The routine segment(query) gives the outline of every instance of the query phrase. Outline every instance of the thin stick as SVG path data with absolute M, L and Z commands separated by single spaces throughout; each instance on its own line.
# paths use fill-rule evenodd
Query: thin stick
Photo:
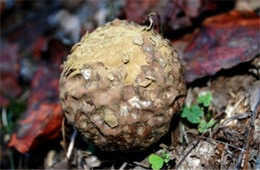
M 4 127 L 8 127 L 7 113 L 6 109 L 4 106 L 2 109 L 2 120 Z
M 242 114 L 237 114 L 224 120 L 221 124 L 219 128 L 225 127 L 226 125 L 224 124 L 227 124 L 231 121 L 238 119 L 240 120 L 241 119 L 245 119 L 249 117 L 249 113 L 240 113 Z
M 66 151 L 67 145 L 65 135 L 65 118 L 63 118 L 62 123 L 62 133 L 63 143 L 63 147 L 64 153 L 68 152 Z
M 187 142 L 185 143 L 189 143 L 189 139 L 187 133 L 185 129 L 185 127 L 181 122 L 180 125 L 181 126 L 180 129 L 182 136 L 183 134 L 184 140 Z
M 253 140 L 254 124 L 255 119 L 258 111 L 258 107 L 259 107 L 260 102 L 259 100 L 254 109 L 251 113 L 251 117 L 249 127 L 248 125 L 245 131 L 244 142 L 243 149 L 245 151 L 241 153 L 238 160 L 236 165 L 235 166 L 236 169 L 240 169 L 242 164 L 243 168 L 243 169 L 247 169 L 247 165 L 249 157 L 249 143 Z M 245 152 L 246 150 L 246 153 L 243 153 Z
M 69 159 L 72 153 L 73 148 L 74 146 L 75 140 L 77 133 L 77 132 L 75 129 L 72 135 L 70 143 L 68 148 L 66 156 L 68 160 Z
M 175 169 L 178 169 L 182 164 L 191 152 L 192 150 L 196 148 L 200 141 L 200 139 L 197 139 L 195 143 L 194 145 L 193 143 L 193 145 L 186 153 L 179 162 L 176 166 Z
M 224 144 L 231 147 L 241 151 L 244 152 L 245 152 L 245 150 L 234 145 L 223 142 L 212 138 L 209 139 L 212 140 L 213 140 L 219 143 Z M 202 136 L 200 136 L 200 138 L 207 139 L 208 141 L 209 138 Z
M 124 162 L 120 168 L 119 170 L 124 170 L 128 163 L 126 162 Z
M 221 155 L 221 168 L 219 169 L 223 170 L 224 168 L 224 164 L 225 160 L 224 159 L 225 155 L 225 151 L 227 148 L 227 144 L 225 144 L 225 146 L 224 150 Z
M 152 16 L 156 16 L 158 21 L 159 32 L 161 35 L 162 32 L 160 20 L 160 16 L 157 12 L 153 12 L 149 14 L 148 15 L 145 20 L 146 22 L 148 19 L 149 23 L 149 26 L 143 30 L 147 31 L 151 31 L 149 30 L 154 29 L 154 21 L 152 17 Z
M 144 168 L 145 168 L 149 169 L 150 167 L 150 166 L 143 163 L 142 163 L 135 161 L 132 163 L 135 164 Z

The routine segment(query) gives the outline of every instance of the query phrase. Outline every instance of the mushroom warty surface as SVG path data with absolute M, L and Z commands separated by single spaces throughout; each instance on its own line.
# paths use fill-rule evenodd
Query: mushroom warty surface
M 81 134 L 84 139 L 107 151 L 113 151 L 117 150 L 126 151 L 143 150 L 159 140 L 161 137 L 167 133 L 171 123 L 171 119 L 175 113 L 179 112 L 184 102 L 186 92 L 186 88 L 183 76 L 183 70 L 176 51 L 170 45 L 169 41 L 161 37 L 158 33 L 153 30 L 148 30 L 146 26 L 142 26 L 118 19 L 108 23 L 89 34 L 87 33 L 82 37 L 81 41 L 73 46 L 70 54 L 62 66 L 63 69 L 60 80 L 60 99 L 67 121 L 75 127 Z

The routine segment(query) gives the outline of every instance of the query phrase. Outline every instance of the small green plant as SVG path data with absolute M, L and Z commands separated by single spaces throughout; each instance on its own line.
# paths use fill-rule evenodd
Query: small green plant
M 198 100 L 197 99 L 198 104 L 201 104 L 205 107 L 209 107 L 211 103 L 212 99 L 212 94 L 209 92 L 207 92 L 204 94 L 199 95 Z
M 164 162 L 163 158 L 158 155 L 154 154 L 151 154 L 149 157 L 149 163 L 150 163 L 153 170 L 160 170 L 163 166 Z
M 214 118 L 212 118 L 207 122 L 205 117 L 207 112 L 207 115 L 211 115 L 208 113 L 208 109 L 212 101 L 212 94 L 209 92 L 205 92 L 207 93 L 200 94 L 197 100 L 197 104 L 193 104 L 190 106 L 189 107 L 185 105 L 182 111 L 181 116 L 182 118 L 186 118 L 190 123 L 194 124 L 198 124 L 198 130 L 200 133 L 204 133 L 207 129 L 211 128 L 216 122 Z
M 205 132 L 206 130 L 214 126 L 214 125 L 216 121 L 215 119 L 211 118 L 209 122 L 206 122 L 203 118 L 201 121 L 198 127 L 198 131 L 201 133 Z
M 163 166 L 164 164 L 168 164 L 168 163 L 170 160 L 170 155 L 165 151 L 167 150 L 163 150 L 160 156 L 156 154 L 151 154 L 149 157 L 149 163 L 150 163 L 153 170 L 160 170 Z
M 196 124 L 200 123 L 201 119 L 202 114 L 203 116 L 203 111 L 199 106 L 195 105 L 191 105 L 190 107 L 186 106 L 185 105 L 181 115 L 182 118 L 186 118 L 190 123 Z

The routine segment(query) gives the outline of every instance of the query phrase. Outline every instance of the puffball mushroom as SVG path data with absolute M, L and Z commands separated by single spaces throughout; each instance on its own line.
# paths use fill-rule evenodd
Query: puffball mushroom
M 168 131 L 172 117 L 176 113 L 180 110 L 183 104 L 186 93 L 186 88 L 183 76 L 183 70 L 176 51 L 170 45 L 169 41 L 161 37 L 158 33 L 153 30 L 149 30 L 148 27 L 116 19 L 112 22 L 108 23 L 89 34 L 87 33 L 82 37 L 81 41 L 73 46 L 70 54 L 62 66 L 63 69 L 60 80 L 60 99 L 67 121 L 75 127 L 81 134 L 83 138 L 93 143 L 103 150 L 110 151 L 120 150 L 125 151 L 143 150 L 160 139 Z

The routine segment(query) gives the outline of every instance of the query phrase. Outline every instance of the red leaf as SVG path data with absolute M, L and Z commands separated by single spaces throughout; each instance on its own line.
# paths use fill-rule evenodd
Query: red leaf
M 46 50 L 44 49 L 47 48 L 47 38 L 43 37 L 39 37 L 35 42 L 34 44 L 33 42 L 32 49 L 33 55 L 39 60 L 41 56 L 42 51 Z
M 232 67 L 240 63 L 252 60 L 259 52 L 260 47 L 259 38 L 259 32 L 260 18 L 255 13 L 251 12 L 246 12 L 233 11 L 221 15 L 208 18 L 203 24 L 199 32 L 195 32 L 193 36 L 194 38 L 189 42 L 187 47 L 183 51 L 182 61 L 185 65 L 185 78 L 187 82 L 191 82 L 198 78 L 214 74 L 218 71 L 222 69 L 227 69 Z
M 0 96 L 0 107 L 6 107 L 9 103 L 8 99 L 1 95 Z
M 0 61 L 1 61 L 0 68 L 0 92 L 5 96 L 11 97 L 13 98 L 18 96 L 21 92 L 21 88 L 18 83 L 18 81 L 19 63 L 18 46 L 17 44 L 14 44 L 3 41 L 0 47 L 1 48 Z
M 23 153 L 27 152 L 38 144 L 57 137 L 60 133 L 61 124 L 63 116 L 62 110 L 58 100 L 59 72 L 57 68 L 53 68 L 44 66 L 40 66 L 33 79 L 32 84 L 32 90 L 31 95 L 29 99 L 27 112 L 25 112 L 24 119 L 20 120 L 19 127 L 16 132 L 12 136 L 8 146 L 15 147 L 18 151 Z
M 185 12 L 185 14 L 191 17 L 197 17 L 201 11 L 200 12 L 201 4 L 201 0 L 188 0 L 182 1 L 184 0 L 174 0 L 174 1 L 177 5 L 179 7 Z
M 13 98 L 18 96 L 21 92 L 22 90 L 18 83 L 16 78 L 15 78 L 14 74 L 9 73 L 11 74 L 1 75 L 0 78 L 0 82 L 1 80 L 0 86 L 0 90 L 4 95 L 9 97 L 13 97 Z
M 148 13 L 149 13 L 149 9 L 150 9 L 156 5 L 159 1 L 160 0 L 128 0 L 127 3 L 125 11 L 126 15 L 126 18 L 129 20 L 134 21 L 138 23 L 142 23 L 142 22 L 145 18 Z
M 9 146 L 14 146 L 19 152 L 24 153 L 29 151 L 29 149 L 37 144 L 44 142 L 42 139 L 47 140 L 53 139 L 57 137 L 60 133 L 60 127 L 62 119 L 62 113 L 61 106 L 58 104 L 46 103 L 42 103 L 40 104 L 34 108 L 32 107 L 27 111 L 28 113 L 26 118 L 20 121 L 19 125 L 19 129 L 16 134 L 15 132 L 12 136 L 10 141 Z M 40 138 L 38 137 L 43 137 L 39 140 Z

